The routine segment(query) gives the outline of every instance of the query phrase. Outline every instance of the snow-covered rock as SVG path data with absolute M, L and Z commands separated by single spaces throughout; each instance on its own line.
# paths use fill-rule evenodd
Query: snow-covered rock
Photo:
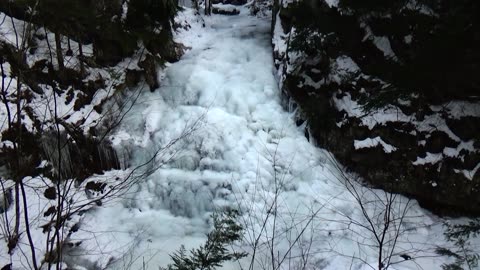
M 442 11 L 440 7 L 447 2 L 440 0 L 437 7 L 421 1 L 409 1 L 402 7 L 392 2 L 373 6 L 365 2 L 323 0 L 313 6 L 309 1 L 296 1 L 294 6 L 280 1 L 274 18 L 273 39 L 274 53 L 280 86 L 290 105 L 294 100 L 297 116 L 307 122 L 308 133 L 317 144 L 333 152 L 337 158 L 372 184 L 417 198 L 423 205 L 439 213 L 455 213 L 459 212 L 480 213 L 479 183 L 480 145 L 480 103 L 478 96 L 478 65 L 472 63 L 473 58 L 463 57 L 461 51 L 480 45 L 467 34 L 459 30 L 455 33 L 441 30 L 458 27 L 450 24 L 449 20 L 473 15 L 468 8 L 451 11 Z M 455 48 L 437 47 L 438 42 L 448 44 L 452 38 L 450 34 L 471 41 L 457 44 Z M 432 26 L 428 33 L 415 27 L 417 23 L 427 19 Z M 437 43 L 430 43 L 431 36 L 436 37 Z M 432 25 L 446 27 L 441 29 Z

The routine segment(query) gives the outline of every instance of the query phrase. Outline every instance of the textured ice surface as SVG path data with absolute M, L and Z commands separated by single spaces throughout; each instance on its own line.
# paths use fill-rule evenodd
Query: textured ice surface
M 307 248 L 311 257 L 308 269 L 367 269 L 365 262 L 376 265 L 376 250 L 368 247 L 374 238 L 362 226 L 352 224 L 350 218 L 364 224 L 360 209 L 343 185 L 337 168 L 332 162 L 328 153 L 315 147 L 306 140 L 303 130 L 295 125 L 293 115 L 283 110 L 280 104 L 280 93 L 274 76 L 269 21 L 251 17 L 242 9 L 240 16 L 214 16 L 205 18 L 205 28 L 200 27 L 203 22 L 188 9 L 177 18 L 177 22 L 188 22 L 191 26 L 190 30 L 177 33 L 177 39 L 192 48 L 180 61 L 169 66 L 161 87 L 154 92 L 145 91 L 113 138 L 120 151 L 131 152 L 133 165 L 140 164 L 151 157 L 155 150 L 167 145 L 193 126 L 193 131 L 172 146 L 161 156 L 156 158 L 156 165 L 165 164 L 130 191 L 125 197 L 86 216 L 79 238 L 83 238 L 82 245 L 89 255 L 83 257 L 102 267 L 108 265 L 110 269 L 122 269 L 129 265 L 133 269 L 156 269 L 169 263 L 169 254 L 184 243 L 188 248 L 200 245 L 210 228 L 209 215 L 216 209 L 226 206 L 238 207 L 244 214 L 242 221 L 247 228 L 245 242 L 238 247 L 252 253 L 247 244 L 258 240 L 259 246 L 255 260 L 255 270 L 269 265 L 268 243 L 275 245 L 275 254 L 287 260 L 282 268 L 292 268 Z M 442 242 L 442 233 L 436 219 L 413 203 L 407 220 L 400 229 L 405 232 L 397 251 L 413 255 L 430 255 L 434 244 Z M 426 258 L 395 265 L 394 269 L 416 269 L 417 263 L 438 268 L 442 261 Z M 372 214 L 379 212 L 379 205 L 369 204 L 365 210 Z M 379 191 L 365 192 L 366 198 L 380 196 L 385 196 Z M 237 269 L 239 265 L 229 264 L 224 268 Z M 250 257 L 241 262 L 248 268 Z M 295 238 L 309 224 L 302 237 Z M 399 208 L 407 199 L 399 198 Z M 392 260 L 396 262 L 403 260 L 397 255 Z M 294 247 L 289 251 L 289 243 L 295 242 Z M 277 207 L 269 209 L 275 200 Z M 351 260 L 353 255 L 363 260 Z M 273 212 L 278 218 L 274 223 Z

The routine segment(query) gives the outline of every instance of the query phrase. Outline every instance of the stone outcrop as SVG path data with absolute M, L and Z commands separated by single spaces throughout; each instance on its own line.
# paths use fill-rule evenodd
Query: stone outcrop
M 452 11 L 443 0 L 435 7 L 419 1 L 394 1 L 385 5 L 367 6 L 371 2 L 358 3 L 346 0 L 326 1 L 315 2 L 302 1 L 275 5 L 272 28 L 275 61 L 282 90 L 286 101 L 293 99 L 299 119 L 308 121 L 309 133 L 318 145 L 331 151 L 338 160 L 374 186 L 415 198 L 425 207 L 439 214 L 480 214 L 480 118 L 479 79 L 474 74 L 480 74 L 479 55 L 473 48 L 480 45 L 478 25 L 460 17 L 471 18 L 479 6 L 472 1 L 463 1 L 465 6 Z M 456 31 L 463 26 L 467 31 Z
M 61 5 L 54 5 L 57 0 L 33 1 L 1 1 L 0 12 L 4 18 L 3 29 L 16 26 L 18 30 L 25 22 L 29 22 L 29 31 L 19 32 L 17 39 L 22 40 L 23 34 L 28 33 L 25 44 L 16 43 L 4 35 L 0 40 L 0 55 L 1 75 L 4 80 L 2 87 L 2 106 L 12 107 L 16 106 L 17 91 L 7 83 L 19 81 L 23 90 L 21 96 L 22 112 L 21 123 L 17 123 L 16 116 L 9 116 L 0 133 L 0 165 L 5 165 L 10 174 L 18 178 L 43 174 L 54 179 L 85 179 L 92 175 L 120 168 L 119 159 L 108 139 L 108 133 L 117 126 L 124 115 L 123 105 L 133 99 L 129 89 L 140 90 L 143 81 L 153 91 L 159 87 L 159 71 L 165 63 L 178 61 L 185 50 L 184 46 L 174 42 L 171 24 L 177 8 L 176 1 L 170 1 L 167 6 L 161 3 L 146 1 L 133 1 L 130 6 L 122 6 L 122 1 L 113 0 L 101 1 L 81 1 L 67 0 Z M 22 156 L 21 163 L 17 162 L 18 156 Z M 65 61 L 54 56 L 60 54 Z M 59 154 L 57 142 L 62 147 Z M 31 13 L 32 7 L 36 8 L 35 13 Z M 43 104 L 48 104 L 43 111 Z

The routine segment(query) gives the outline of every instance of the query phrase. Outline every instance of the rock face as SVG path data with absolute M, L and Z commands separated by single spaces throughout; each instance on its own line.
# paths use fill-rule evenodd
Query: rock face
M 480 78 L 474 74 L 480 74 L 480 53 L 473 48 L 480 47 L 480 27 L 474 17 L 480 6 L 474 1 L 463 1 L 452 6 L 448 1 L 438 1 L 434 4 L 421 1 L 389 1 L 387 5 L 377 1 L 321 0 L 317 2 L 305 1 L 275 4 L 272 28 L 273 34 L 274 55 L 282 89 L 287 101 L 293 99 L 300 119 L 308 121 L 309 133 L 318 145 L 331 151 L 338 160 L 374 186 L 413 197 L 425 207 L 439 214 L 480 214 Z
M 0 128 L 0 165 L 6 167 L 11 177 L 20 178 L 42 174 L 53 178 L 83 180 L 94 174 L 120 168 L 119 159 L 107 136 L 119 123 L 123 116 L 124 102 L 133 97 L 129 90 L 143 89 L 140 83 L 145 82 L 152 92 L 159 87 L 159 71 L 166 62 L 178 61 L 185 50 L 184 46 L 174 41 L 171 24 L 178 7 L 176 0 L 160 2 L 144 0 L 125 2 L 115 0 L 99 1 L 84 1 L 66 0 L 59 6 L 56 0 L 26 1 L 0 1 L 0 10 L 4 23 L 0 23 L 0 74 L 4 82 L 1 86 L 2 107 L 11 108 L 17 103 L 16 98 L 20 95 L 22 107 L 21 117 L 12 117 L 9 110 L 4 115 L 5 124 Z M 9 29 L 23 27 L 25 21 L 31 23 L 31 29 L 17 32 Z M 20 82 L 21 95 L 16 89 L 17 85 L 5 86 L 7 81 Z M 28 36 L 25 43 L 14 41 Z M 21 162 L 17 162 L 18 155 L 22 157 Z

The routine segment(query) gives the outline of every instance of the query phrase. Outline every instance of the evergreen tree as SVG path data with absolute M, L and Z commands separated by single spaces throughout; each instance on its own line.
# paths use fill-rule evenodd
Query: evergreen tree
M 228 247 L 236 241 L 240 240 L 242 236 L 242 232 L 243 228 L 237 222 L 238 210 L 228 209 L 226 211 L 219 213 L 213 215 L 213 220 L 214 226 L 213 231 L 208 234 L 206 243 L 202 246 L 196 249 L 192 249 L 189 255 L 183 246 L 171 256 L 173 263 L 167 266 L 168 267 L 162 270 L 212 270 L 223 265 L 221 264 L 227 261 L 237 260 L 247 255 L 248 254 L 229 251 Z

